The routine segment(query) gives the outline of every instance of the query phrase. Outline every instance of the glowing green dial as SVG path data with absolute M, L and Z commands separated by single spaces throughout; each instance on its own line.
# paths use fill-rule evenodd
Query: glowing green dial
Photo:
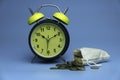
M 34 29 L 32 29 L 30 36 L 30 45 L 33 51 L 39 56 L 43 58 L 49 58 L 47 59 L 52 58 L 53 58 L 57 56 L 66 51 L 67 47 L 68 47 L 69 37 L 66 33 L 67 33 L 65 29 L 64 31 L 63 27 L 62 29 L 60 25 L 56 25 L 59 23 L 56 22 L 55 24 L 55 21 L 50 22 L 48 21 L 50 20 L 46 21 L 42 23 L 36 25 Z

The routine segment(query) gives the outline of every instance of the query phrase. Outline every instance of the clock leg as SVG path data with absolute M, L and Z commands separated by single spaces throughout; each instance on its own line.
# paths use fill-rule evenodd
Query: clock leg
M 31 61 L 31 63 L 35 63 L 34 62 L 37 57 L 36 54 Z
M 66 62 L 66 61 L 61 55 L 60 59 L 64 62 Z

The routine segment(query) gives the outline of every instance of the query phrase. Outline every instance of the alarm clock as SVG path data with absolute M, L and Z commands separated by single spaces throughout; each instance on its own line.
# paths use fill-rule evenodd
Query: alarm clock
M 57 5 L 49 4 L 46 4 L 42 5 L 34 14 L 33 12 L 29 7 L 29 9 L 32 15 L 33 16 L 30 16 L 28 20 L 28 24 L 30 25 L 34 23 L 35 23 L 35 24 L 31 30 L 29 34 L 29 40 L 28 38 L 29 45 L 31 50 L 35 55 L 36 56 L 45 61 L 52 61 L 59 58 L 60 57 L 66 52 L 69 46 L 70 38 L 69 39 L 69 34 L 67 30 L 64 25 L 68 25 L 69 23 L 69 18 L 65 15 L 68 10 L 68 7 L 64 12 L 63 14 L 60 9 Z M 56 19 L 44 18 L 44 14 L 39 11 L 44 7 L 53 7 L 57 8 L 58 11 L 53 14 L 53 17 Z

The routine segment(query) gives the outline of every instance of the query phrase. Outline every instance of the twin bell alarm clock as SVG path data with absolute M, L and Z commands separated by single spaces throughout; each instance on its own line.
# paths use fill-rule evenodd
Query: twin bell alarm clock
M 65 53 L 68 48 L 70 40 L 68 31 L 67 30 L 64 25 L 68 25 L 69 23 L 69 18 L 65 15 L 68 10 L 68 8 L 63 12 L 61 12 L 60 8 L 58 6 L 51 4 L 43 4 L 45 5 L 41 5 L 40 8 L 34 13 L 29 7 L 29 10 L 32 15 L 29 17 L 28 22 L 29 25 L 34 24 L 35 24 L 31 30 L 29 34 L 29 45 L 31 50 L 35 55 L 36 56 L 45 61 L 51 61 L 59 58 Z M 45 18 L 45 15 L 41 12 L 40 11 L 40 10 L 45 7 L 53 7 L 57 9 L 58 11 L 53 14 L 53 17 L 54 19 Z

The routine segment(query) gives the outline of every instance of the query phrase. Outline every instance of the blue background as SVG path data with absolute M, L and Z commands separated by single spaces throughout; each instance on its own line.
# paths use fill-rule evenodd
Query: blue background
M 68 0 L 0 0 L 0 80 L 120 80 L 120 62 L 119 64 L 120 58 L 120 6 L 120 0 Z M 63 12 L 65 8 L 69 7 L 69 11 L 68 11 L 67 15 L 70 19 L 70 25 L 66 26 L 69 32 L 71 40 L 70 45 L 67 51 L 64 56 L 67 60 L 72 60 L 72 53 L 74 49 L 84 47 L 88 47 L 99 48 L 104 50 L 108 52 L 111 56 L 110 61 L 106 63 L 102 63 L 103 65 L 100 69 L 96 70 L 90 69 L 87 65 L 86 67 L 86 71 L 80 71 L 58 70 L 51 70 L 48 68 L 55 66 L 56 63 L 44 64 L 46 63 L 35 63 L 31 64 L 30 62 L 34 55 L 31 51 L 28 44 L 28 39 L 29 31 L 30 31 L 32 27 L 27 24 L 27 20 L 30 15 L 31 15 L 28 10 L 28 8 L 32 8 L 34 11 L 39 8 L 40 4 L 41 5 L 45 3 L 51 3 L 57 5 L 61 8 Z M 52 14 L 57 10 L 53 8 L 45 8 L 40 11 L 44 13 L 45 13 L 46 17 L 48 17 L 52 18 Z

